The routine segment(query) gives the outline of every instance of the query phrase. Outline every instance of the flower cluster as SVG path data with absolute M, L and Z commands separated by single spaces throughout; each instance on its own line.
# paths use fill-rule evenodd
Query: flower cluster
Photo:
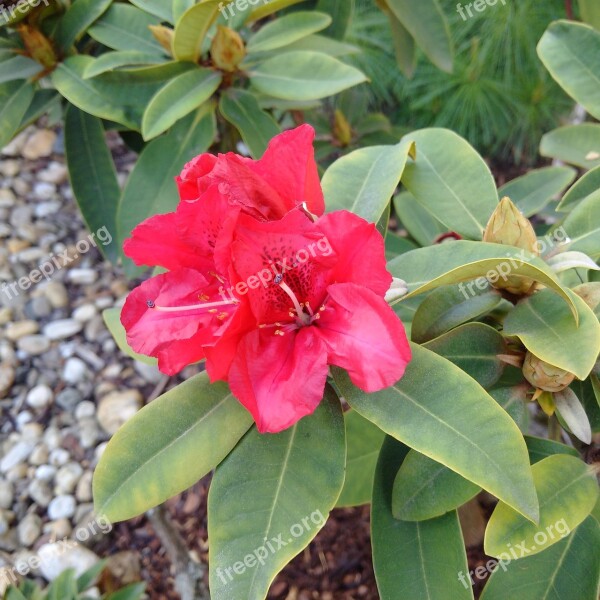
M 129 345 L 139 353 L 156 357 L 162 372 L 173 375 L 188 365 L 205 359 L 210 381 L 225 380 L 241 403 L 251 412 L 261 432 L 279 432 L 315 410 L 322 398 L 330 364 L 345 368 L 354 384 L 369 393 L 392 385 L 402 376 L 411 356 L 403 325 L 383 298 L 393 281 L 385 266 L 383 238 L 373 225 L 345 210 L 324 215 L 325 207 L 313 150 L 314 131 L 306 124 L 275 137 L 262 158 L 256 161 L 232 153 L 216 156 L 204 154 L 187 164 L 177 181 L 181 200 L 174 213 L 152 217 L 136 227 L 124 246 L 125 253 L 139 265 L 163 267 L 167 272 L 149 279 L 130 294 L 121 313 Z

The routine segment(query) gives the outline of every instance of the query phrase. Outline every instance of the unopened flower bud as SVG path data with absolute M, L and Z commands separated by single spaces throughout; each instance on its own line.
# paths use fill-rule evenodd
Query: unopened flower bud
M 245 45 L 241 37 L 237 32 L 230 28 L 219 25 L 211 46 L 211 55 L 214 65 L 221 70 L 229 72 L 234 72 L 246 55 Z
M 557 392 L 561 391 L 570 385 L 575 378 L 575 375 L 563 369 L 554 366 L 538 358 L 529 351 L 525 358 L 523 366 L 523 373 L 528 382 L 539 389 L 550 392 Z
M 336 109 L 334 113 L 334 117 L 333 134 L 335 138 L 343 148 L 347 146 L 352 142 L 352 130 L 350 124 L 341 110 Z
M 168 53 L 172 55 L 173 53 L 172 45 L 174 36 L 174 30 L 170 28 L 160 25 L 150 25 L 149 28 L 151 32 L 154 37 L 159 43 Z
M 522 249 L 539 256 L 539 251 L 536 234 L 530 221 L 521 213 L 517 207 L 508 197 L 504 197 L 500 202 L 491 217 L 484 232 L 483 238 L 484 242 L 507 245 Z M 500 278 L 491 284 L 497 289 L 502 289 L 516 295 L 527 295 L 533 293 L 537 286 L 535 281 L 529 278 L 515 276 Z

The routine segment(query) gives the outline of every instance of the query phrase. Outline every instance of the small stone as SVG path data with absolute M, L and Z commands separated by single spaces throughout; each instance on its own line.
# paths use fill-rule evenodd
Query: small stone
M 9 208 L 13 207 L 16 203 L 16 197 L 14 193 L 10 189 L 2 188 L 0 191 L 0 208 Z
M 31 444 L 24 442 L 18 442 L 7 452 L 0 462 L 0 472 L 6 473 L 26 460 L 33 448 Z
M 19 321 L 9 324 L 6 329 L 6 337 L 12 341 L 15 341 L 25 336 L 37 333 L 39 329 L 39 326 L 37 322 L 32 320 L 22 320 L 24 321 Z
M 4 479 L 0 479 L 0 509 L 11 509 L 14 497 L 14 488 L 12 483 Z
M 75 495 L 78 502 L 92 502 L 92 485 L 93 473 L 90 471 L 86 471 L 82 476 L 77 485 Z
M 37 297 L 33 298 L 30 304 L 31 310 L 35 317 L 42 318 L 48 317 L 52 311 L 52 307 L 49 301 L 46 297 L 42 296 Z
M 76 407 L 82 400 L 82 395 L 77 389 L 73 388 L 66 388 L 57 395 L 55 400 L 56 404 L 64 410 L 68 412 L 76 411 Z M 77 415 L 77 411 L 75 414 Z
M 56 188 L 53 184 L 45 182 L 36 182 L 33 188 L 33 193 L 35 197 L 41 200 L 50 200 L 55 197 L 56 193 Z
M 98 274 L 94 269 L 80 268 L 74 268 L 69 270 L 68 274 L 68 278 L 73 284 L 82 285 L 89 285 L 95 282 L 97 279 Z
M 84 323 L 90 320 L 99 313 L 95 305 L 89 303 L 82 305 L 73 311 L 72 316 L 74 320 Z
M 53 496 L 52 491 L 47 481 L 43 481 L 39 479 L 33 479 L 28 486 L 28 494 L 33 501 L 41 507 L 46 508 L 52 500 Z
M 75 411 L 75 417 L 78 421 L 82 420 L 86 418 L 94 417 L 96 411 L 96 407 L 94 403 L 90 401 L 84 401 L 76 406 Z
M 55 479 L 55 493 L 59 495 L 64 494 L 71 494 L 74 490 L 79 480 L 83 473 L 82 467 L 77 463 L 72 462 L 60 468 L 57 473 Z
M 42 288 L 42 292 L 50 302 L 53 308 L 57 309 L 66 307 L 68 303 L 68 294 L 64 285 L 59 282 L 50 282 Z
M 43 170 L 38 173 L 38 178 L 42 181 L 58 185 L 65 182 L 67 179 L 67 169 L 64 164 L 54 161 L 49 164 L 47 168 Z
M 85 418 L 80 421 L 79 426 L 79 437 L 81 446 L 85 449 L 94 448 L 100 438 L 100 432 L 95 420 L 92 418 Z
M 50 503 L 48 507 L 48 515 L 51 520 L 55 520 L 63 518 L 70 518 L 74 515 L 76 506 L 75 498 L 71 495 L 58 495 Z
M 0 325 L 4 325 L 10 321 L 12 317 L 12 309 L 8 307 L 4 307 L 0 308 Z
M 81 359 L 73 357 L 68 359 L 65 364 L 63 371 L 63 379 L 70 384 L 76 384 L 82 382 L 86 377 L 88 370 L 85 363 Z
M 126 390 L 128 391 L 113 392 L 109 394 L 101 399 L 98 407 L 97 416 L 99 422 L 102 427 L 108 434 L 113 435 L 121 426 L 138 412 L 142 405 L 142 395 L 136 390 Z
M 70 456 L 69 452 L 63 448 L 56 448 L 51 451 L 50 456 L 50 464 L 54 466 L 59 467 L 63 466 L 69 462 Z
M 5 160 L 0 163 L 0 173 L 7 177 L 13 177 L 19 173 L 20 165 L 19 161 L 15 160 Z
M 27 140 L 22 150 L 22 156 L 29 160 L 36 160 L 40 158 L 50 156 L 57 136 L 53 130 L 36 130 Z
M 56 426 L 52 425 L 53 426 L 48 427 L 44 433 L 44 442 L 51 451 L 60 447 L 62 440 L 62 435 L 60 431 Z
M 7 516 L 4 512 L 0 510 L 0 537 L 3 536 L 8 533 L 9 529 L 10 529 Z
M 45 534 L 49 534 L 52 539 L 60 540 L 64 539 L 69 536 L 72 532 L 72 528 L 69 519 L 63 519 L 60 519 L 46 523 L 43 529 Z
M 30 247 L 21 251 L 17 254 L 16 258 L 18 262 L 26 264 L 40 261 L 42 258 L 46 257 L 46 252 L 38 247 Z
M 42 521 L 38 515 L 30 513 L 23 518 L 19 524 L 17 529 L 19 542 L 25 547 L 31 547 L 40 536 L 42 528 Z
M 74 569 L 76 578 L 80 576 L 86 571 L 96 565 L 99 560 L 98 556 L 90 550 L 78 544 L 73 544 L 69 543 L 68 548 L 59 548 L 57 544 L 47 544 L 40 547 L 38 552 L 41 559 L 40 569 L 43 576 L 47 581 L 52 581 L 67 569 Z
M 0 399 L 5 398 L 12 387 L 14 383 L 16 375 L 14 368 L 9 365 L 2 364 L 0 367 Z
M 35 207 L 34 213 L 37 218 L 44 219 L 59 212 L 62 206 L 60 202 L 56 200 L 48 200 L 50 201 L 43 202 L 39 204 Z M 50 198 L 55 195 L 55 191 L 54 186 L 51 186 L 52 192 Z M 36 192 L 37 186 L 34 189 L 34 193 L 39 196 L 39 192 Z M 47 183 L 42 185 L 48 185 Z
M 2 149 L 1 154 L 7 156 L 11 156 L 15 157 L 20 156 L 28 137 L 31 132 L 30 127 L 20 133 L 8 144 Z
M 22 351 L 32 356 L 38 356 L 48 351 L 50 347 L 50 341 L 42 335 L 30 335 L 20 338 L 17 342 L 17 348 Z
M 35 409 L 42 409 L 47 407 L 52 402 L 54 395 L 52 390 L 46 385 L 38 385 L 31 389 L 26 396 L 26 403 L 31 407 Z
M 43 464 L 38 467 L 35 471 L 35 479 L 46 482 L 52 481 L 56 474 L 57 470 L 54 466 L 47 464 Z
M 82 328 L 82 324 L 74 319 L 62 319 L 50 323 L 43 328 L 43 333 L 49 340 L 62 340 L 73 336 L 80 332 Z
M 29 458 L 29 463 L 34 466 L 39 466 L 43 465 L 48 461 L 49 455 L 49 451 L 47 446 L 43 443 L 36 445 Z
M 29 422 L 22 425 L 21 430 L 21 437 L 22 441 L 29 443 L 33 446 L 40 440 L 43 434 L 43 426 L 39 423 Z
M 156 365 L 151 365 L 138 361 L 134 361 L 134 368 L 138 374 L 142 376 L 144 380 L 155 385 L 159 383 L 163 379 L 164 375 L 159 371 Z

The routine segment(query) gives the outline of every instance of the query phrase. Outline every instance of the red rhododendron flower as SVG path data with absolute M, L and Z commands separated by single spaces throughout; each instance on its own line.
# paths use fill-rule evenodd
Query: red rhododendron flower
M 323 200 L 312 149 L 313 128 L 303 126 L 275 137 L 262 159 L 257 162 L 231 154 L 215 156 L 203 155 L 188 164 L 178 181 L 182 201 L 175 213 L 154 217 L 137 226 L 124 250 L 138 264 L 163 266 L 170 271 L 146 281 L 129 295 L 121 316 L 130 346 L 138 352 L 157 357 L 160 369 L 170 375 L 205 357 L 209 379 L 228 381 L 234 395 L 251 412 L 261 432 L 279 432 L 315 410 L 323 395 L 329 364 L 345 368 L 355 384 L 368 393 L 382 389 L 400 380 L 412 354 L 401 322 L 383 298 L 393 281 L 385 266 L 383 238 L 372 224 L 344 210 L 316 218 L 324 213 Z

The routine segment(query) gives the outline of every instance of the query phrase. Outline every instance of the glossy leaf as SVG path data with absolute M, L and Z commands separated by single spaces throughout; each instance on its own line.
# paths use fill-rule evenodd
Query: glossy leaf
M 394 44 L 396 60 L 401 71 L 409 78 L 414 74 L 417 58 L 415 40 L 408 30 L 390 9 L 387 11 L 391 29 L 392 39 Z
M 84 79 L 88 79 L 109 71 L 127 66 L 152 65 L 162 60 L 156 54 L 134 51 L 115 51 L 103 54 L 87 66 L 83 74 Z
M 441 463 L 510 504 L 529 518 L 537 519 L 537 503 L 526 448 L 519 430 L 513 421 L 479 384 L 449 361 L 422 347 L 412 344 L 413 358 L 402 379 L 392 387 L 377 393 L 366 394 L 351 384 L 347 373 L 337 368 L 332 372 L 342 395 L 352 407 L 388 434 L 418 451 Z
M 336 506 L 341 507 L 350 507 L 370 503 L 372 495 L 374 473 L 378 457 L 385 434 L 377 427 L 354 410 L 344 413 L 346 429 L 347 459 L 344 485 Z
M 481 488 L 439 463 L 412 449 L 404 460 L 394 480 L 392 499 L 392 511 L 395 518 L 407 521 L 421 521 L 434 518 L 456 509 L 470 500 L 480 492 Z
M 279 49 L 326 28 L 331 24 L 332 20 L 327 13 L 313 11 L 299 11 L 281 17 L 265 25 L 248 40 L 247 49 L 249 53 L 269 51 Z
M 584 462 L 577 458 L 561 454 L 557 454 L 544 459 L 532 466 L 532 470 L 540 507 L 540 519 L 539 524 L 532 523 L 503 502 L 498 503 L 489 521 L 486 531 L 484 546 L 486 554 L 497 558 L 510 557 L 509 548 L 514 545 L 518 558 L 533 555 L 556 543 L 585 520 L 592 510 L 598 498 L 598 486 L 595 475 Z
M 600 193 L 592 194 L 580 202 L 568 215 L 562 225 L 567 233 L 570 240 L 569 246 L 569 250 L 582 252 L 595 259 L 600 258 Z
M 457 573 L 467 573 L 468 569 L 461 529 L 456 511 L 431 520 L 415 522 L 396 520 L 392 513 L 392 492 L 394 478 L 407 454 L 409 449 L 389 436 L 384 442 L 378 462 L 375 477 L 371 518 L 371 534 L 373 553 L 373 561 L 379 596 L 383 600 L 398 600 L 402 598 L 441 600 L 473 600 L 472 590 L 460 583 Z
M 493 328 L 482 323 L 467 323 L 426 343 L 425 347 L 455 364 L 479 383 L 483 388 L 488 388 L 495 384 L 501 376 L 505 366 L 498 356 L 506 352 L 506 346 L 503 336 Z M 414 332 L 416 321 L 416 314 L 413 322 L 412 331 Z M 417 309 L 417 315 L 421 310 L 424 303 Z
M 571 125 L 562 127 L 545 134 L 542 138 L 540 148 L 540 155 L 547 157 L 557 159 L 586 169 L 590 169 L 600 165 L 600 124 L 585 123 L 578 125 Z
M 529 384 L 521 384 L 510 387 L 498 387 L 489 391 L 490 394 L 498 403 L 511 417 L 515 422 L 521 431 L 525 433 L 528 431 L 530 422 L 528 404 L 532 398 L 527 395 L 531 388 Z
M 54 40 L 57 46 L 64 51 L 67 51 L 108 8 L 112 3 L 113 0 L 79 0 L 74 2 L 62 17 L 59 22 L 54 36 Z
M 600 5 L 594 0 L 578 0 L 578 4 L 580 9 L 582 20 L 597 29 L 600 29 Z
M 35 76 L 41 72 L 42 68 L 40 64 L 24 56 L 16 56 L 0 62 L 0 85 L 8 82 L 27 79 Z
M 571 210 L 581 201 L 593 193 L 597 193 L 600 188 L 600 166 L 585 173 L 565 194 L 556 211 L 567 212 Z
M 158 17 L 162 21 L 172 24 L 174 23 L 172 4 L 170 1 L 165 3 L 164 0 L 130 0 L 132 4 L 148 13 Z
M 270 114 L 261 109 L 255 96 L 246 90 L 230 88 L 220 96 L 219 110 L 223 117 L 237 129 L 254 158 L 260 158 L 266 149 L 270 140 L 280 132 L 280 127 Z
M 0 148 L 6 145 L 16 133 L 23 118 L 34 97 L 34 90 L 33 86 L 30 82 L 23 80 L 17 80 L 0 84 Z
M 599 271 L 600 267 L 590 257 L 583 253 L 578 251 L 567 251 L 554 255 L 547 259 L 547 264 L 552 268 L 555 273 L 560 273 L 572 269 L 582 269 Z
M 210 548 L 210 586 L 212 600 L 252 600 L 265 597 L 274 578 L 289 560 L 307 546 L 324 524 L 339 495 L 343 485 L 345 456 L 344 425 L 340 402 L 330 387 L 316 411 L 280 434 L 262 436 L 254 427 L 216 471 L 211 484 L 208 501 L 208 533 Z
M 258 91 L 278 98 L 297 101 L 306 100 L 315 100 L 327 97 L 364 82 L 366 78 L 364 74 L 354 67 L 347 65 L 330 56 L 312 51 L 297 51 L 283 53 L 268 59 L 252 68 L 248 74 L 252 84 Z
M 587 444 L 591 444 L 592 436 L 591 425 L 584 409 L 581 403 L 573 390 L 567 388 L 553 395 L 554 401 L 558 412 L 573 434 L 580 440 Z
M 445 286 L 435 290 L 426 297 L 415 314 L 413 321 L 412 334 L 412 340 L 419 343 L 427 342 L 434 339 L 450 330 L 491 311 L 499 304 L 502 299 L 500 292 L 490 286 L 483 290 L 477 290 L 474 295 L 469 294 L 467 290 L 458 286 Z
M 560 193 L 573 182 L 577 172 L 572 168 L 568 167 L 547 167 L 533 170 L 522 176 L 509 182 L 500 188 L 498 192 L 500 197 L 508 196 L 527 217 L 531 217 L 539 212 Z
M 153 365 L 157 365 L 157 361 L 155 358 L 136 353 L 127 343 L 126 332 L 120 320 L 121 312 L 121 308 L 116 307 L 104 310 L 102 314 L 104 322 L 121 351 L 128 356 L 143 363 Z
M 509 246 L 461 240 L 453 242 L 447 242 L 408 252 L 391 261 L 387 266 L 392 275 L 406 281 L 410 293 L 403 298 L 402 302 L 416 295 L 444 285 L 470 281 L 474 282 L 458 287 L 473 296 L 477 288 L 486 289 L 489 283 L 484 280 L 486 276 L 518 275 L 536 280 L 553 290 L 566 301 L 575 317 L 577 314 L 575 304 L 567 290 L 563 288 L 552 271 L 544 261 L 533 255 Z
M 116 230 L 116 213 L 121 193 L 113 160 L 105 140 L 105 133 L 101 120 L 70 105 L 65 112 L 65 151 L 72 189 L 83 217 L 89 230 L 94 233 L 103 228 L 108 231 L 112 239 L 109 244 L 97 244 L 97 248 L 111 261 L 116 262 L 119 254 Z
M 354 16 L 355 6 L 355 0 L 319 0 L 315 9 L 331 15 L 333 21 L 329 27 L 324 31 L 324 35 L 339 40 L 345 39 Z
M 142 135 L 146 141 L 158 136 L 188 114 L 196 109 L 212 96 L 219 86 L 222 79 L 220 72 L 206 68 L 198 68 L 182 74 L 173 79 L 157 92 L 146 109 L 142 122 Z
M 281 49 L 281 52 L 302 51 L 313 51 L 333 57 L 340 57 L 360 53 L 360 49 L 356 46 L 333 39 L 327 37 L 319 34 L 314 34 L 301 39 Z
M 179 198 L 174 178 L 181 170 L 184 165 L 195 156 L 207 150 L 213 142 L 215 135 L 214 111 L 209 107 L 203 107 L 200 111 L 176 124 L 168 134 L 150 142 L 140 156 L 125 186 L 117 214 L 117 229 L 121 241 L 128 237 L 133 228 L 143 220 L 153 215 L 174 210 L 177 205 Z M 126 261 L 125 268 L 130 274 L 135 272 L 130 261 Z
M 558 454 L 564 454 L 578 458 L 579 456 L 578 452 L 573 447 L 551 440 L 528 435 L 525 435 L 525 441 L 528 449 L 531 465 L 539 462 L 545 458 Z
M 261 19 L 274 13 L 280 10 L 282 10 L 305 0 L 271 0 L 266 3 L 262 2 L 257 5 L 247 17 L 247 22 L 252 22 Z
M 409 0 L 384 0 L 397 18 L 410 33 L 427 57 L 440 69 L 452 73 L 453 65 L 453 45 L 449 27 L 442 10 L 437 0 L 420 0 L 416 2 Z
M 118 431 L 110 441 L 95 470 L 93 485 L 96 514 L 104 515 L 112 522 L 128 519 L 140 514 L 188 488 L 213 469 L 225 458 L 252 424 L 252 417 L 232 395 L 225 383 L 210 384 L 205 372 L 186 381 L 143 408 Z
M 173 52 L 175 59 L 183 61 L 189 61 L 197 63 L 200 61 L 204 40 L 208 31 L 218 16 L 219 10 L 219 0 L 205 0 L 188 8 L 177 21 L 173 41 Z
M 96 20 L 93 26 L 88 29 L 88 33 L 96 40 L 114 50 L 128 50 L 148 52 L 161 55 L 165 52 L 152 35 L 149 26 L 160 24 L 158 19 L 134 6 L 123 4 L 112 4 L 100 19 Z
M 60 96 L 54 89 L 37 89 L 34 93 L 33 99 L 27 109 L 19 124 L 18 131 L 20 131 L 54 108 L 55 109 L 60 103 Z
M 331 211 L 346 209 L 372 222 L 377 222 L 389 204 L 407 163 L 409 156 L 414 156 L 414 145 L 408 140 L 393 146 L 374 146 L 356 150 L 340 158 L 329 167 L 323 176 L 322 183 L 327 209 Z
M 566 304 L 550 290 L 543 290 L 521 301 L 506 317 L 504 323 L 504 335 L 518 336 L 529 351 L 546 362 L 575 374 L 580 379 L 586 379 L 595 364 L 600 348 L 600 324 L 594 314 L 581 298 L 574 294 L 570 294 L 577 307 L 580 321 L 578 327 Z
M 598 581 L 600 577 L 600 524 L 592 517 L 588 517 L 573 533 L 542 553 L 523 558 L 497 569 L 484 589 L 481 600 L 505 600 L 512 597 L 522 600 L 564 600 L 568 598 L 577 598 L 577 600 L 597 600 L 598 592 Z
M 596 118 L 600 118 L 600 79 L 598 75 L 598 57 L 600 53 L 600 33 L 587 25 L 571 21 L 561 20 L 550 24 L 540 41 L 537 48 L 538 55 L 546 68 L 563 89 L 592 115 Z
M 446 129 L 431 128 L 417 131 L 406 136 L 416 143 L 417 159 L 413 162 L 409 162 L 403 174 L 402 181 L 412 195 L 440 221 L 450 229 L 469 239 L 481 240 L 486 225 L 498 202 L 496 187 L 491 172 L 479 154 L 463 139 L 453 132 Z
M 430 212 L 413 197 L 409 192 L 403 191 L 395 196 L 393 202 L 396 213 L 403 226 L 414 239 L 422 246 L 427 246 L 432 245 L 437 238 L 443 233 L 447 232 L 447 228 Z

